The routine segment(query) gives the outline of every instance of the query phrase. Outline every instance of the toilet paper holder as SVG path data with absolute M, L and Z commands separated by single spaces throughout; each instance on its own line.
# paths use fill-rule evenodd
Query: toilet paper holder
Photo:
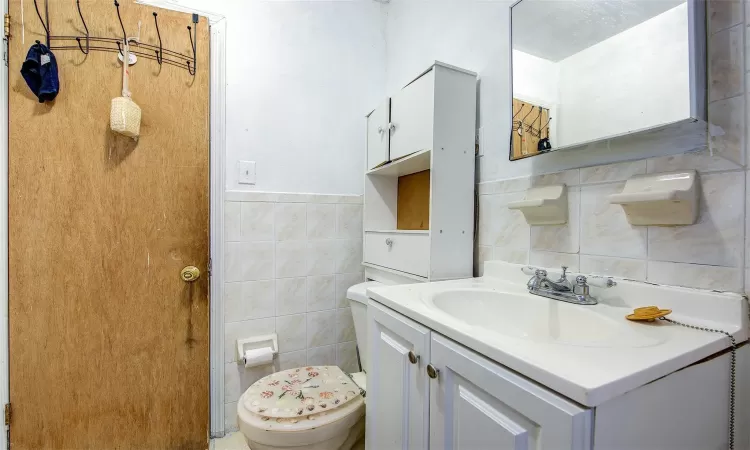
M 237 339 L 237 361 L 242 362 L 246 351 L 249 350 L 267 347 L 271 348 L 275 357 L 278 353 L 278 341 L 277 334 L 273 332 L 273 334 L 257 336 L 243 339 Z

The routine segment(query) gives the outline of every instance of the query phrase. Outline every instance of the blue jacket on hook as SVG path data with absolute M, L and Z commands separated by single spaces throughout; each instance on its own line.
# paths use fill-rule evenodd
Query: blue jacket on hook
M 54 100 L 59 92 L 59 84 L 58 69 L 55 56 L 46 46 L 37 41 L 29 50 L 21 69 L 21 73 L 28 86 L 37 97 L 40 103 Z

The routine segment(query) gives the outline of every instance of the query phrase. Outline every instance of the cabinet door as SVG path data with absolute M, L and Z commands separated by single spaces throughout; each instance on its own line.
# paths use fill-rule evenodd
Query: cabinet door
M 389 136 L 388 127 L 390 116 L 390 99 L 388 99 L 367 117 L 367 170 L 372 169 L 384 163 L 389 161 Z
M 391 100 L 390 154 L 390 159 L 395 160 L 415 152 L 433 148 L 434 95 L 435 70 L 433 69 L 423 75 L 394 95 Z
M 430 361 L 430 330 L 371 300 L 368 307 L 369 367 L 367 373 L 366 434 L 367 448 L 389 450 L 428 450 L 429 399 L 429 379 L 425 374 L 426 363 Z M 409 356 L 411 350 L 418 358 L 415 364 L 411 362 Z
M 431 344 L 431 364 L 439 370 L 437 378 L 431 380 L 430 427 L 430 450 L 454 449 L 459 450 L 591 450 L 591 412 L 483 357 L 433 332 Z

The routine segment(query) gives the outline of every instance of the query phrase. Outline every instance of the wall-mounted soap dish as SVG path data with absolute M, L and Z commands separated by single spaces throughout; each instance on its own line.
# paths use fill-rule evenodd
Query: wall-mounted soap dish
M 508 208 L 514 210 L 520 210 L 524 215 L 527 222 L 531 225 L 558 225 L 567 223 L 568 213 L 567 186 L 563 184 L 531 188 L 526 191 L 525 200 L 512 202 L 508 204 Z
M 694 224 L 698 218 L 699 204 L 699 194 L 696 170 L 634 176 L 627 181 L 622 193 L 610 195 L 609 200 L 611 204 L 618 204 L 622 206 L 630 224 L 635 225 L 670 226 Z

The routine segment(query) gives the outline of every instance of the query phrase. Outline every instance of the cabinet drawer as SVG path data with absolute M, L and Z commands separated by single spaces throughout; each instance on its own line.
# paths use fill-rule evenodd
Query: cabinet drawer
M 428 277 L 429 245 L 429 237 L 427 233 L 421 234 L 401 233 L 365 232 L 364 255 L 365 262 L 424 277 Z

